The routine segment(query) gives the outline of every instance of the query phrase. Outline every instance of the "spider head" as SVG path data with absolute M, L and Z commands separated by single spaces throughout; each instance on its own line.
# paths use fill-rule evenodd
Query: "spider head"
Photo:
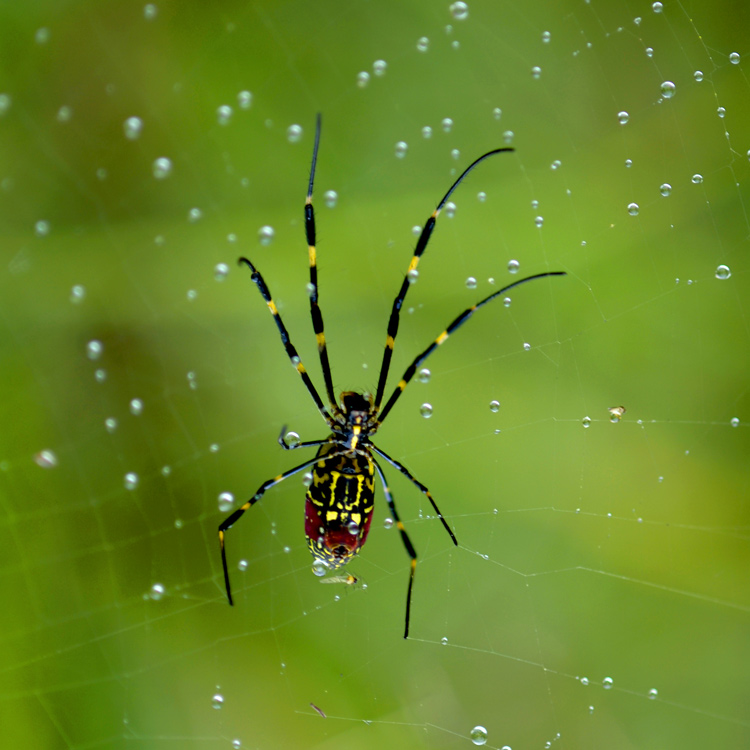
M 371 394 L 364 394 L 356 392 L 343 392 L 340 397 L 342 410 L 348 424 L 355 425 L 366 423 L 369 416 L 373 408 L 373 398 Z
M 334 570 L 344 566 L 354 558 L 366 541 L 370 526 L 372 515 L 368 512 L 363 519 L 361 514 L 318 510 L 309 498 L 306 502 L 305 515 L 305 532 L 308 546 L 314 558 L 323 562 L 328 570 Z

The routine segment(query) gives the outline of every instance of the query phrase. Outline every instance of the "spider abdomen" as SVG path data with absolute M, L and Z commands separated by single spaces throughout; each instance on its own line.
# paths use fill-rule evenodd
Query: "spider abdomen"
M 340 445 L 333 441 L 324 444 L 319 448 L 316 461 L 312 469 L 312 481 L 306 494 L 305 521 L 305 532 L 309 548 L 314 558 L 321 560 L 331 569 L 336 569 L 348 563 L 359 551 L 365 542 L 369 531 L 374 503 L 374 465 L 369 456 L 355 452 L 340 452 Z

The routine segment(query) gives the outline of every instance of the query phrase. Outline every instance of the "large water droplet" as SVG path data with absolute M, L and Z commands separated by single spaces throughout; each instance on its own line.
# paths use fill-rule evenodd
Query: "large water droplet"
M 270 226 L 266 225 L 261 227 L 258 231 L 258 240 L 261 245 L 266 246 L 270 244 L 273 240 L 275 234 L 275 230 Z
M 726 265 L 722 264 L 717 267 L 715 273 L 715 277 L 721 280 L 725 280 L 730 278 L 732 274 L 730 268 Z
M 459 20 L 464 20 L 468 18 L 469 12 L 468 5 L 464 2 L 453 2 L 449 7 L 450 12 L 454 19 Z
M 470 733 L 470 738 L 473 744 L 480 746 L 486 744 L 488 737 L 488 733 L 485 727 L 478 725 L 473 727 Z
M 288 127 L 287 132 L 287 140 L 291 143 L 296 143 L 300 141 L 302 137 L 303 133 L 303 128 L 297 124 L 293 124 Z
M 420 407 L 420 413 L 422 417 L 427 419 L 431 417 L 433 413 L 433 408 L 431 404 L 427 403 L 423 403 Z
M 165 179 L 172 173 L 172 162 L 166 157 L 158 157 L 153 163 L 152 168 L 153 176 L 157 179 Z
M 666 81 L 661 84 L 660 88 L 662 95 L 665 99 L 671 98 L 675 95 L 676 87 L 674 83 L 670 81 Z

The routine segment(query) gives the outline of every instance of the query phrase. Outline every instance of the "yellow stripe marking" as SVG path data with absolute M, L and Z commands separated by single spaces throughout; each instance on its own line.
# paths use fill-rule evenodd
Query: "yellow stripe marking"
M 386 341 L 386 347 L 392 350 L 393 350 L 394 346 L 394 339 L 392 336 L 388 335 Z
M 405 388 L 407 384 L 405 380 L 401 379 L 403 380 L 400 380 L 397 387 L 398 387 L 400 391 L 403 391 Z
M 337 516 L 339 515 L 337 511 L 331 511 L 329 510 L 326 514 L 326 519 L 327 521 L 331 521 L 336 520 Z
M 309 245 L 309 262 L 311 267 L 316 265 L 316 249 L 314 245 Z
M 297 371 L 301 374 L 305 373 L 307 371 L 302 363 L 303 362 L 298 362 L 296 366 Z
M 449 336 L 447 330 L 445 330 L 439 335 L 435 341 L 436 345 L 441 345 Z
M 326 339 L 325 341 L 325 336 L 324 331 L 320 333 L 316 334 L 316 338 L 319 348 L 325 347 Z
M 411 271 L 416 270 L 417 267 L 419 262 L 419 257 L 415 255 L 415 256 L 412 257 L 408 270 Z
M 267 307 L 268 305 L 269 309 L 274 316 L 278 316 L 278 311 L 273 300 L 271 300 L 267 302 Z

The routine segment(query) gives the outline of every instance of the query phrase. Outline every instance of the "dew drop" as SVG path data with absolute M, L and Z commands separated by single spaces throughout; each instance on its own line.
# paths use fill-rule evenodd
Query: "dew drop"
M 228 275 L 230 270 L 228 265 L 224 263 L 220 263 L 215 266 L 214 271 L 214 280 L 222 282 Z
M 477 195 L 477 199 L 481 202 L 485 202 L 487 197 L 486 193 L 484 191 L 480 191 Z
M 322 577 L 327 573 L 328 567 L 324 561 L 319 559 L 315 559 L 312 564 L 312 570 L 313 574 L 317 577 Z
M 542 72 L 541 67 L 537 66 L 535 66 L 531 68 L 532 79 L 533 78 L 536 80 L 540 78 Z
M 454 160 L 458 160 L 460 157 L 460 153 L 459 149 L 452 149 L 451 152 L 451 156 Z
M 520 268 L 520 264 L 518 260 L 513 259 L 508 262 L 507 269 L 510 274 L 517 274 Z
M 140 415 L 143 410 L 143 402 L 139 398 L 135 398 L 130 401 L 129 406 L 130 413 L 136 416 Z
M 396 157 L 402 159 L 406 156 L 408 149 L 408 145 L 405 141 L 400 141 L 395 144 L 394 150 Z
M 241 740 L 239 739 L 234 739 L 232 742 L 232 746 L 233 750 L 240 750 L 241 746 Z
M 311 486 L 313 481 L 313 476 L 311 472 L 307 472 L 303 475 L 302 480 L 302 484 L 307 487 Z
M 582 419 L 582 425 L 584 428 L 588 428 L 591 424 L 592 421 L 590 417 L 586 416 Z
M 526 341 L 523 345 L 524 350 L 526 351 L 530 351 L 531 347 L 531 344 L 527 342 Z
M 628 213 L 632 216 L 637 216 L 639 213 L 639 205 L 636 203 L 629 203 L 627 207 Z
M 512 301 L 510 297 L 506 297 L 503 299 L 503 303 L 506 308 L 510 307 Z
M 217 693 L 212 696 L 212 707 L 217 710 L 220 710 L 223 706 L 224 702 L 224 698 L 222 694 Z
M 652 9 L 654 13 L 661 13 L 663 9 L 663 5 L 662 2 L 654 2 L 652 5 Z
M 153 176 L 157 179 L 165 179 L 172 173 L 172 162 L 166 157 L 159 157 L 153 162 L 152 169 Z
M 740 421 L 738 417 L 733 417 L 730 421 L 730 425 L 735 428 L 739 426 L 740 425 Z
M 230 122 L 233 112 L 232 108 L 227 105 L 222 105 L 217 108 L 217 121 L 219 125 L 225 126 Z
M 332 190 L 329 190 L 324 193 L 324 200 L 326 207 L 330 208 L 334 208 L 336 206 L 338 199 L 338 195 L 336 191 Z
M 703 180 L 703 176 L 701 174 L 697 173 L 691 177 L 692 184 L 702 184 Z
M 362 71 L 357 74 L 356 81 L 357 86 L 362 89 L 367 87 L 370 81 L 370 74 L 366 71 Z
M 429 39 L 426 37 L 420 37 L 417 42 L 416 47 L 418 51 L 423 53 L 427 51 L 429 47 Z
M 660 193 L 663 197 L 667 197 L 671 194 L 672 186 L 668 183 L 661 184 L 659 189 Z
M 81 302 L 85 297 L 86 293 L 85 287 L 81 285 L 76 285 L 71 288 L 71 291 L 69 299 L 71 303 L 77 304 Z
M 726 114 L 726 110 L 725 107 L 721 106 L 717 108 L 717 114 L 720 118 L 724 118 Z
M 149 594 L 150 599 L 156 601 L 160 600 L 163 596 L 165 592 L 165 587 L 160 583 L 154 583 L 151 588 Z
M 653 688 L 648 691 L 648 698 L 651 700 L 655 700 L 658 696 L 658 690 L 654 688 Z
M 296 143 L 300 141 L 302 137 L 303 133 L 303 129 L 300 125 L 296 124 L 291 124 L 288 128 L 286 132 L 287 136 L 287 140 L 291 143 Z
M 373 71 L 376 76 L 381 77 L 386 74 L 387 66 L 387 61 L 380 59 L 373 62 Z
M 123 125 L 125 137 L 130 140 L 135 140 L 139 138 L 141 134 L 143 126 L 142 120 L 138 117 L 133 116 L 126 119 Z
M 249 109 L 252 105 L 253 96 L 251 92 L 246 90 L 242 90 L 237 95 L 237 99 L 238 105 L 241 109 L 245 110 Z
M 608 690 L 612 688 L 613 686 L 613 679 L 610 677 L 605 677 L 602 682 L 602 684 L 603 688 Z
M 132 472 L 128 472 L 124 477 L 124 487 L 129 490 L 133 490 L 138 486 L 139 480 L 138 475 Z
M 500 402 L 496 400 L 492 400 L 489 405 L 490 411 L 494 413 L 498 412 L 500 408 Z
M 146 4 L 144 7 L 144 18 L 147 20 L 152 20 L 157 17 L 158 10 L 156 5 L 152 4 Z
M 473 727 L 470 733 L 470 738 L 473 744 L 480 746 L 486 744 L 488 738 L 488 734 L 486 728 L 480 725 L 476 725 L 478 726 Z
M 427 139 L 431 138 L 433 132 L 431 127 L 427 126 L 426 126 L 424 127 L 423 127 L 421 132 L 423 137 Z
M 117 428 L 118 423 L 115 418 L 110 417 L 105 420 L 105 427 L 108 433 L 113 433 Z
M 506 144 L 509 145 L 513 142 L 514 136 L 514 132 L 509 130 L 503 132 L 503 139 Z
M 431 404 L 427 403 L 423 403 L 420 407 L 420 413 L 423 418 L 427 419 L 431 417 L 433 413 L 433 408 Z
M 96 340 L 92 340 L 87 343 L 86 350 L 87 355 L 88 359 L 93 361 L 99 359 L 103 351 L 103 345 L 101 341 Z
M 544 218 L 541 216 L 536 216 L 534 220 L 534 223 L 537 228 L 541 228 L 543 226 L 544 222 Z
M 633 159 L 626 159 L 625 162 L 625 167 L 627 168 L 631 168 L 633 163 L 632 160 Z
M 731 278 L 731 272 L 730 268 L 726 265 L 722 264 L 717 267 L 715 272 L 715 276 L 717 279 L 724 280 Z
M 589 679 L 585 676 L 580 678 L 580 681 L 582 685 L 587 686 L 589 685 Z
M 46 449 L 35 454 L 34 460 L 37 465 L 43 468 L 55 468 L 58 464 L 58 460 L 56 455 L 52 450 Z
M 477 279 L 471 276 L 466 279 L 465 284 L 468 289 L 472 289 L 472 290 L 477 288 Z
M 444 635 L 441 639 L 441 644 L 444 645 L 448 645 L 448 638 L 445 636 Z
M 493 116 L 495 120 L 500 120 L 502 116 L 502 109 L 498 107 L 495 107 L 492 112 Z
M 218 495 L 218 508 L 220 512 L 224 513 L 230 511 L 234 504 L 234 497 L 232 493 L 228 492 L 223 492 Z
M 288 431 L 284 436 L 284 442 L 288 447 L 293 448 L 300 444 L 300 435 L 293 431 Z
M 387 530 L 392 528 L 394 524 L 394 520 L 390 517 L 386 517 L 383 522 L 383 527 Z
M 11 97 L 7 94 L 3 92 L 0 96 L 0 117 L 5 115 L 10 108 L 12 102 Z
M 454 218 L 456 211 L 456 205 L 453 201 L 449 201 L 444 205 L 445 215 L 448 218 Z
M 359 534 L 359 524 L 353 521 L 352 521 L 347 525 L 347 529 L 350 535 L 355 536 Z
M 617 117 L 619 124 L 624 125 L 629 121 L 629 113 L 626 111 L 622 111 L 618 112 Z
M 673 98 L 676 91 L 676 87 L 674 83 L 670 81 L 666 81 L 661 84 L 660 89 L 662 96 L 666 99 Z
M 441 127 L 445 133 L 451 132 L 454 123 L 451 118 L 444 118 L 441 122 Z
M 736 65 L 740 63 L 740 54 L 736 52 L 732 52 L 729 56 L 729 60 L 732 64 Z
M 266 246 L 270 245 L 274 238 L 275 232 L 272 226 L 264 225 L 258 231 L 258 240 L 261 245 Z
M 243 559 L 239 559 L 237 566 L 239 571 L 244 572 L 248 569 L 249 565 L 247 560 Z
M 704 78 L 704 75 L 702 71 L 698 70 L 696 70 L 693 75 L 694 79 L 698 82 L 702 82 Z
M 35 234 L 40 237 L 48 236 L 50 230 L 50 226 L 49 222 L 44 220 L 40 220 L 35 223 Z
M 72 117 L 72 110 L 70 106 L 64 105 L 60 107 L 57 113 L 57 120 L 61 123 L 65 123 L 69 121 Z
M 421 383 L 425 383 L 429 382 L 431 375 L 431 371 L 427 368 L 423 368 L 418 371 L 417 380 Z
M 410 269 L 407 273 L 407 277 L 409 284 L 415 284 L 419 277 L 419 271 L 416 269 Z
M 189 210 L 188 215 L 188 221 L 191 223 L 195 223 L 200 220 L 203 216 L 202 209 L 195 207 Z
M 542 42 L 545 43 L 549 43 L 549 42 L 551 38 L 551 33 L 548 31 L 544 31 L 542 34 Z
M 462 21 L 468 18 L 469 13 L 468 6 L 465 2 L 453 2 L 449 7 L 450 12 L 454 19 Z

